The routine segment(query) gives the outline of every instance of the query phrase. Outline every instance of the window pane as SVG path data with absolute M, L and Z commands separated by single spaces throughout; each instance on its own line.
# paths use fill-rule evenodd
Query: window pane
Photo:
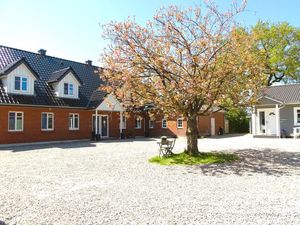
M 42 129 L 47 129 L 47 115 L 48 114 L 44 113 L 42 115 Z
M 71 115 L 73 114 L 69 115 L 69 128 L 72 129 L 73 127 L 73 115 Z
M 79 128 L 79 116 L 77 115 L 75 115 L 74 120 L 74 128 L 77 129 Z
M 23 122 L 22 113 L 21 116 L 17 116 L 17 121 L 16 130 L 22 130 L 23 126 Z
M 68 83 L 64 83 L 64 94 L 67 95 L 68 95 Z
M 15 113 L 9 113 L 9 130 L 15 130 Z
M 69 95 L 73 95 L 73 84 L 69 84 Z
M 20 77 L 16 76 L 15 79 L 15 90 L 20 90 Z
M 300 110 L 297 110 L 297 123 L 300 123 Z
M 165 128 L 167 127 L 167 124 L 165 119 L 163 120 L 162 121 L 162 127 Z
M 48 129 L 53 129 L 53 114 L 48 114 Z
M 149 128 L 154 128 L 154 122 L 155 121 L 151 120 L 149 122 Z
M 22 90 L 25 91 L 27 90 L 27 78 L 22 78 Z
M 178 119 L 177 122 L 177 126 L 178 128 L 182 128 L 183 126 L 182 121 L 183 123 L 182 119 Z

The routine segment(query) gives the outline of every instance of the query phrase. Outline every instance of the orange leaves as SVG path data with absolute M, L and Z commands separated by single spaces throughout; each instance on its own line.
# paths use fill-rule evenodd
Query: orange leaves
M 252 40 L 236 28 L 231 19 L 227 21 L 219 15 L 229 16 L 229 14 L 219 12 L 215 5 L 210 4 L 206 15 L 202 15 L 202 9 L 198 7 L 188 10 L 182 10 L 175 6 L 161 9 L 151 22 L 150 20 L 144 28 L 131 19 L 122 23 L 111 23 L 106 26 L 106 37 L 112 41 L 109 49 L 102 54 L 103 67 L 106 69 L 100 75 L 107 85 L 103 90 L 113 90 L 120 98 L 129 99 L 124 93 L 130 93 L 130 103 L 139 106 L 148 103 L 152 103 L 159 109 L 167 113 L 178 112 L 188 115 L 189 109 L 201 113 L 208 110 L 214 105 L 219 105 L 229 98 L 236 104 L 246 102 L 249 98 L 249 90 L 253 88 L 252 95 L 259 86 L 261 81 L 259 61 L 250 49 Z M 230 10 L 231 15 L 236 11 Z

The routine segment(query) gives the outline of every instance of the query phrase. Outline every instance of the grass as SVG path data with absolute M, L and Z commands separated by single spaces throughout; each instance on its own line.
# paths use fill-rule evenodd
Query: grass
M 213 152 L 207 153 L 200 153 L 199 155 L 195 156 L 191 156 L 183 152 L 184 153 L 175 154 L 171 156 L 163 157 L 156 156 L 149 159 L 149 162 L 153 163 L 157 163 L 161 165 L 196 165 L 203 164 L 222 163 L 231 162 L 235 161 L 239 159 L 237 155 L 233 154 L 221 153 L 211 153 Z

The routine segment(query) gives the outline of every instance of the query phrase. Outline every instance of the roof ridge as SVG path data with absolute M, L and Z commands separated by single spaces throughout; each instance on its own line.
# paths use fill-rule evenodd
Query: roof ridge
M 71 69 L 73 67 L 69 66 L 67 67 L 65 67 L 65 68 L 54 71 L 53 73 L 56 73 L 67 69 Z
M 267 88 L 272 88 L 279 87 L 292 86 L 300 85 L 300 83 L 295 83 L 291 84 L 285 84 L 270 86 L 265 87 Z
M 0 47 L 8 48 L 11 49 L 25 52 L 33 54 L 40 56 L 40 54 L 35 52 L 21 49 L 12 47 L 6 46 L 0 44 Z M 48 57 L 57 59 L 62 60 L 68 61 L 70 62 L 77 63 L 85 65 L 87 65 L 86 63 L 80 62 L 73 60 L 66 59 L 54 56 L 49 55 L 46 55 L 42 57 Z M 98 68 L 102 68 L 102 67 L 94 65 L 90 65 L 93 67 L 96 67 L 98 70 Z

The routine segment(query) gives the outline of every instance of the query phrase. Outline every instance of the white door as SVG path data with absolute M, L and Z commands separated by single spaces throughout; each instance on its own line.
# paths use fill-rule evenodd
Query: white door
M 211 135 L 214 136 L 215 134 L 215 118 L 211 118 Z
M 276 114 L 275 109 L 270 109 L 265 111 L 266 115 L 266 131 L 267 135 L 276 135 Z

